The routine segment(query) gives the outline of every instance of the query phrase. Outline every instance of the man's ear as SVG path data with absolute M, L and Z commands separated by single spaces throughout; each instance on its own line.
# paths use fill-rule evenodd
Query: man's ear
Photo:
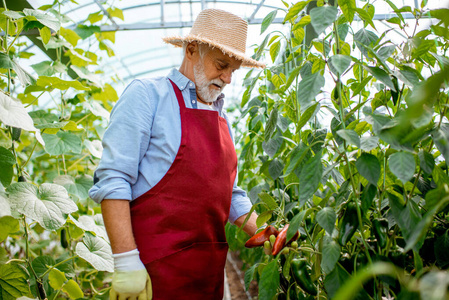
M 196 59 L 196 56 L 198 56 L 198 46 L 197 42 L 192 42 L 188 44 L 186 48 L 186 52 L 185 54 L 186 58 L 192 61 Z

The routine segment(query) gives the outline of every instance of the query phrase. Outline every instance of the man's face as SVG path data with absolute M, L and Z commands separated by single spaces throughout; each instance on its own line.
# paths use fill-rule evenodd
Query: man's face
M 205 54 L 203 58 L 199 58 L 195 64 L 193 69 L 196 87 L 198 98 L 204 102 L 214 102 L 227 84 L 231 83 L 232 73 L 240 67 L 241 62 L 224 54 L 218 49 L 211 49 Z

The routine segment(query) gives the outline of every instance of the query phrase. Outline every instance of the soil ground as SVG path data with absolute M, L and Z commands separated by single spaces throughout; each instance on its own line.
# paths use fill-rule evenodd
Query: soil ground
M 231 298 L 233 300 L 252 300 L 257 299 L 257 284 L 253 281 L 251 283 L 248 291 L 245 291 L 244 282 L 244 273 L 241 269 L 243 264 L 239 258 L 237 253 L 229 252 L 227 257 L 226 268 L 226 273 L 228 281 Z

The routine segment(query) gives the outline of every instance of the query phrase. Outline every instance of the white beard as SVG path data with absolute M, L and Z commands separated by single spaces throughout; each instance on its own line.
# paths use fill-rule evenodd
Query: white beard
M 199 61 L 198 63 L 194 65 L 194 77 L 198 95 L 200 99 L 207 103 L 211 103 L 215 101 L 221 93 L 223 89 L 226 85 L 223 81 L 217 78 L 210 81 L 207 78 L 204 71 L 204 67 L 203 63 Z M 212 84 L 217 84 L 222 88 L 218 89 L 211 89 L 210 86 Z

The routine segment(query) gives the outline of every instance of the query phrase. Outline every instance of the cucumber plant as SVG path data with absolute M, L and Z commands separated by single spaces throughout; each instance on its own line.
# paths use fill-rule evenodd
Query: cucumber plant
M 101 33 L 99 25 L 109 24 L 113 18 L 123 18 L 122 10 L 109 6 L 106 12 L 100 11 L 90 14 L 83 22 L 76 24 L 61 12 L 65 1 L 55 0 L 53 4 L 34 9 L 28 8 L 18 11 L 8 9 L 6 0 L 0 10 L 1 41 L 0 46 L 0 268 L 0 299 L 14 299 L 22 297 L 45 299 L 75 299 L 80 298 L 107 299 L 110 277 L 107 272 L 113 271 L 113 260 L 98 205 L 88 198 L 88 190 L 93 185 L 92 175 L 101 153 L 101 135 L 109 116 L 108 112 L 118 97 L 116 92 L 99 69 L 99 54 L 113 56 L 112 45 L 115 39 L 115 33 Z M 27 49 L 31 44 L 30 39 L 50 56 L 48 60 L 37 61 Z M 31 64 L 32 74 L 23 66 Z

